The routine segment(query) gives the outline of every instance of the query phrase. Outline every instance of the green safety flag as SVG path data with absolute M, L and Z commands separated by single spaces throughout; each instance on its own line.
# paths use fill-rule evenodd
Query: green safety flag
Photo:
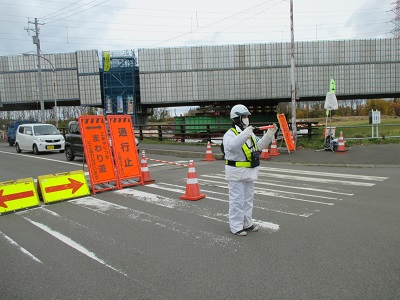
M 336 89 L 335 82 L 332 78 L 330 81 L 330 92 L 331 92 L 335 93 Z

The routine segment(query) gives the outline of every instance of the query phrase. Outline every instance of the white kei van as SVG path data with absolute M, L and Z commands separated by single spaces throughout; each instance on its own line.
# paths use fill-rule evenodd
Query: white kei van
M 42 152 L 53 152 L 57 151 L 63 153 L 65 149 L 65 141 L 63 137 L 55 126 L 51 124 L 23 124 L 18 127 L 16 133 L 16 139 L 15 144 L 17 153 L 21 153 L 22 150 L 28 151 L 32 151 L 36 155 Z

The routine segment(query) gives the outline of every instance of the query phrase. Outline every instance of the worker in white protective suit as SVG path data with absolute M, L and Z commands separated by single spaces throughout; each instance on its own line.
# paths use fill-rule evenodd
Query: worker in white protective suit
M 248 232 L 258 231 L 260 227 L 252 222 L 252 217 L 254 194 L 254 181 L 257 180 L 259 172 L 259 163 L 260 151 L 271 143 L 278 128 L 275 124 L 273 128 L 268 129 L 261 139 L 257 138 L 253 132 L 253 127 L 249 125 L 249 117 L 251 114 L 246 106 L 238 104 L 231 109 L 230 116 L 233 122 L 232 127 L 225 133 L 223 139 L 223 145 L 226 163 L 225 166 L 225 179 L 228 183 L 229 189 L 229 223 L 231 232 L 236 235 L 242 236 L 246 236 Z

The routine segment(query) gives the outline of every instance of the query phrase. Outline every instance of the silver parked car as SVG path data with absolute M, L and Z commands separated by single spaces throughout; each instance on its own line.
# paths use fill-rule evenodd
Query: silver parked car
M 55 126 L 51 124 L 24 124 L 17 127 L 15 146 L 16 144 L 16 150 L 19 154 L 22 150 L 27 151 L 32 151 L 35 155 L 41 152 L 55 152 L 55 151 L 63 153 L 65 149 L 65 141 L 63 137 Z

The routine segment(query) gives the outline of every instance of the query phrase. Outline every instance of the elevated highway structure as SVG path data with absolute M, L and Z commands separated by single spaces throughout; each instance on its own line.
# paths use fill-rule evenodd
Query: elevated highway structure
M 41 59 L 41 67 L 43 94 L 43 98 L 46 109 L 53 108 L 56 99 L 58 106 L 102 106 L 100 74 L 100 64 L 97 50 L 85 50 L 72 53 L 42 54 L 45 59 Z M 0 110 L 31 110 L 40 109 L 39 89 L 37 59 L 37 55 L 29 55 L 7 56 L 0 57 Z
M 175 106 L 184 105 L 201 105 L 215 103 L 227 103 L 244 102 L 264 106 L 275 106 L 278 102 L 291 100 L 291 60 L 290 43 L 208 46 L 148 49 L 139 49 L 138 54 L 140 69 L 141 105 Z M 369 40 L 354 40 L 295 42 L 296 87 L 298 101 L 311 100 L 324 100 L 329 88 L 330 78 L 336 81 L 336 92 L 338 99 L 362 99 L 400 97 L 400 39 L 373 39 Z
M 58 106 L 81 106 L 104 107 L 106 112 L 129 114 L 146 117 L 148 108 L 179 106 L 204 106 L 212 104 L 231 105 L 240 102 L 255 106 L 267 107 L 264 111 L 268 111 L 281 101 L 291 101 L 291 88 L 290 43 L 273 43 L 269 44 L 256 44 L 138 49 L 138 69 L 134 52 L 127 55 L 103 54 L 103 66 L 108 56 L 109 70 L 102 69 L 97 50 L 78 51 L 71 53 L 43 54 L 46 59 L 41 61 L 44 103 L 46 109 L 52 108 L 56 99 Z M 351 40 L 300 42 L 295 42 L 296 84 L 296 93 L 298 101 L 313 100 L 324 100 L 329 88 L 330 78 L 336 81 L 336 92 L 338 99 L 359 99 L 400 97 L 400 39 L 372 39 L 370 40 Z M 18 110 L 39 109 L 37 57 L 33 55 L 0 56 L 0 110 Z

